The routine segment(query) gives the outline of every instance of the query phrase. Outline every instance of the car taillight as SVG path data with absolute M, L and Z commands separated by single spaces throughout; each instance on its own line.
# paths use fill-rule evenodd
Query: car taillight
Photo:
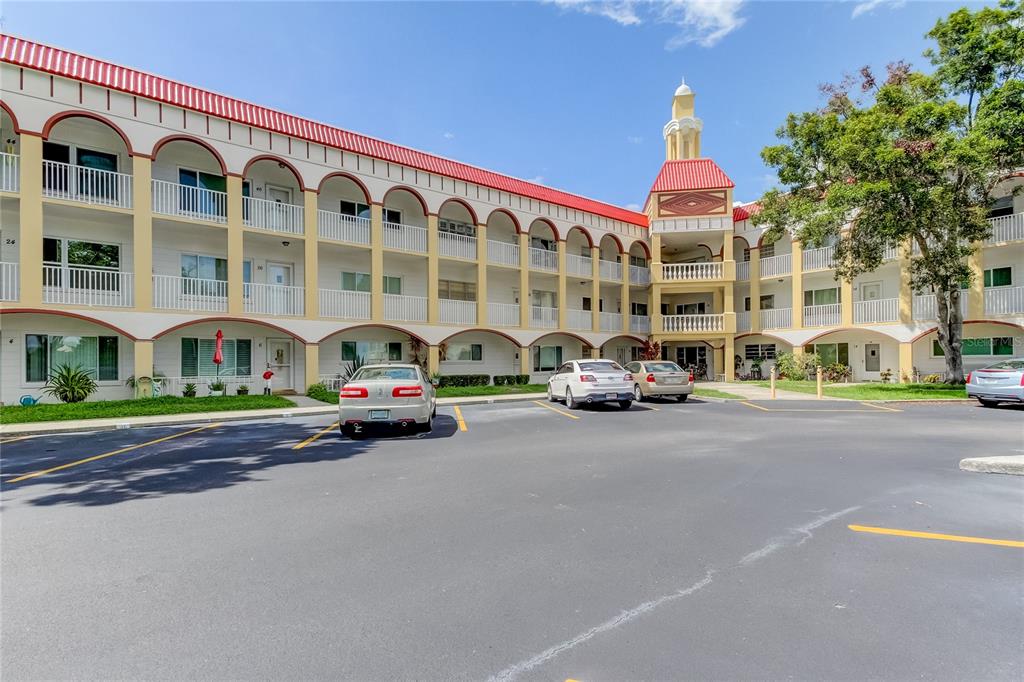
M 633 377 L 634 376 L 630 373 L 626 373 L 623 378 L 624 381 L 632 381 Z
M 346 387 L 341 388 L 339 392 L 339 399 L 368 398 L 368 390 L 364 387 Z
M 402 398 L 421 397 L 423 393 L 421 386 L 416 385 L 414 386 L 399 386 L 394 388 L 391 395 L 396 398 Z
M 1022 374 L 1020 384 L 1022 386 L 1024 386 L 1024 374 Z
M 588 374 L 581 374 L 579 378 L 580 382 L 595 382 L 597 381 L 595 376 Z
M 692 372 L 690 372 L 688 376 L 688 381 L 689 383 L 693 383 L 694 381 L 694 376 Z
M 655 382 L 655 378 L 653 373 L 648 373 L 646 377 L 646 381 L 649 383 L 653 383 Z
M 966 379 L 966 383 L 971 383 L 972 372 L 969 372 L 967 375 Z M 1022 381 L 1024 381 L 1024 377 L 1022 377 Z

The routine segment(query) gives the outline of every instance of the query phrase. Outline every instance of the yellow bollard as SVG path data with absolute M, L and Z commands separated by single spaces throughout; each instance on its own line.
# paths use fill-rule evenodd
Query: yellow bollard
M 776 381 L 777 371 L 775 366 L 773 366 L 770 371 L 770 398 L 774 400 L 776 397 Z
M 816 391 L 818 400 L 823 398 L 823 374 L 822 367 L 818 366 L 816 372 Z

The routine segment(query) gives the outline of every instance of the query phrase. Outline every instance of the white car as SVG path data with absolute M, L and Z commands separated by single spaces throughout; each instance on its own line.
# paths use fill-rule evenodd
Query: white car
M 417 430 L 427 432 L 432 429 L 432 420 L 436 413 L 436 398 L 435 387 L 422 369 L 414 364 L 381 364 L 362 366 L 350 380 L 340 388 L 338 410 L 339 428 L 342 434 L 352 437 L 362 436 L 368 426 L 388 425 L 397 426 L 407 431 Z
M 616 362 L 608 360 L 575 360 L 564 363 L 549 379 L 547 391 L 549 401 L 563 401 L 572 410 L 583 404 L 590 404 L 602 402 L 617 402 L 622 409 L 629 409 L 633 400 L 633 376 Z

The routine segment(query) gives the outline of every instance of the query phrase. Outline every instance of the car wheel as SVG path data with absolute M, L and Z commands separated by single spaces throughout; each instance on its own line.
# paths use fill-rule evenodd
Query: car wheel
M 431 419 L 436 418 L 437 414 L 436 413 L 436 401 L 433 405 L 431 413 Z
M 565 401 L 566 406 L 570 409 L 577 409 L 579 405 L 574 399 L 571 392 L 571 389 L 567 388 L 566 390 Z
M 979 398 L 979 401 L 982 406 L 989 408 L 998 406 L 998 401 L 988 400 Z
M 620 408 L 624 410 L 629 410 L 633 402 L 632 400 L 619 400 L 618 403 Z
M 417 425 L 419 431 L 424 433 L 428 433 L 432 431 L 432 423 L 433 419 L 431 416 L 425 423 Z
M 682 394 L 677 396 L 677 399 L 679 403 L 685 402 L 688 398 L 689 394 Z
M 547 387 L 547 400 L 550 402 L 556 402 L 556 399 L 552 391 L 550 384 Z
M 634 398 L 637 402 L 641 402 L 644 398 L 641 388 L 639 384 L 635 384 L 633 394 L 634 394 Z

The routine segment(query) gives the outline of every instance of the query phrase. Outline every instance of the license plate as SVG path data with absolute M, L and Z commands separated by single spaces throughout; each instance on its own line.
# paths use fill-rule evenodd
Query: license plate
M 664 383 L 667 384 L 681 384 L 682 382 L 681 378 L 675 377 L 669 377 L 665 379 Z
M 606 398 L 609 399 L 615 399 L 618 397 L 618 393 L 606 393 Z
M 369 420 L 387 420 L 389 417 L 390 411 L 385 409 L 386 410 L 369 410 Z

